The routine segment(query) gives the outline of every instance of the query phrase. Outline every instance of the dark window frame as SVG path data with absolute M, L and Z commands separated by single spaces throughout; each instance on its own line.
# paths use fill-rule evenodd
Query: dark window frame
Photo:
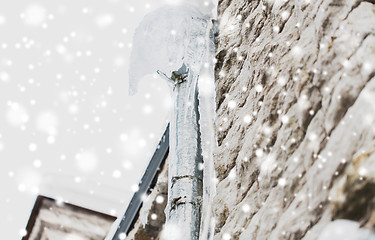
M 142 197 L 143 199 L 144 194 L 149 194 L 155 186 L 159 175 L 164 165 L 169 153 L 169 128 L 170 124 L 169 123 L 159 143 L 157 148 L 154 153 L 146 170 L 139 184 L 139 190 L 134 194 L 124 215 L 121 220 L 119 225 L 112 239 L 113 240 L 119 240 L 119 235 L 122 233 L 128 234 L 133 229 L 136 222 L 139 217 L 139 212 L 143 204 Z

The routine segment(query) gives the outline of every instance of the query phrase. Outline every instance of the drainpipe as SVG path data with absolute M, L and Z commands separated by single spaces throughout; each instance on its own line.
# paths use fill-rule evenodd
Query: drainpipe
M 211 239 L 213 234 L 212 229 L 214 222 L 210 213 L 215 186 L 211 186 L 214 173 L 213 167 L 209 163 L 213 161 L 211 147 L 206 147 L 206 156 L 208 164 L 204 167 L 201 142 L 201 132 L 199 108 L 208 115 L 202 124 L 206 125 L 204 140 L 214 142 L 212 125 L 211 106 L 214 102 L 213 86 L 206 88 L 209 84 L 213 85 L 213 80 L 208 78 L 213 77 L 213 67 L 211 63 L 215 47 L 213 39 L 215 30 L 211 20 L 207 18 L 193 18 L 185 29 L 189 33 L 185 48 L 185 52 L 182 66 L 169 77 L 158 71 L 161 76 L 165 78 L 171 86 L 174 105 L 170 123 L 170 145 L 168 174 L 169 178 L 168 187 L 168 203 L 165 211 L 166 215 L 166 223 L 161 240 L 198 240 L 200 235 L 202 239 Z M 198 81 L 201 73 L 205 77 L 199 81 L 210 81 L 200 85 L 203 91 L 198 98 Z M 199 99 L 203 99 L 203 106 L 199 106 Z M 207 171 L 203 180 L 203 168 Z M 204 203 L 206 213 L 201 212 Z M 206 199 L 203 203 L 203 194 Z M 203 193 L 203 186 L 206 191 Z
M 168 162 L 169 187 L 168 192 L 168 204 L 165 211 L 167 219 L 165 228 L 162 239 L 171 240 L 179 239 L 180 240 L 198 240 L 199 236 L 203 185 L 202 181 L 203 175 L 203 164 L 200 135 L 198 104 L 197 81 L 198 75 L 186 66 L 184 63 L 178 71 L 173 72 L 171 78 L 167 78 L 165 74 L 158 73 L 168 80 L 169 84 L 173 84 L 173 96 L 174 107 L 171 118 L 170 127 L 170 150 Z
M 165 210 L 166 216 L 166 224 L 161 239 L 166 240 L 198 240 L 200 231 L 205 235 L 210 235 L 211 230 L 206 226 L 210 219 L 211 214 L 201 214 L 202 196 L 205 195 L 205 208 L 209 207 L 213 196 L 211 182 L 213 171 L 205 175 L 205 193 L 203 193 L 203 168 L 210 171 L 212 164 L 203 165 L 201 137 L 205 144 L 214 140 L 206 130 L 210 128 L 212 121 L 202 121 L 208 115 L 202 112 L 204 118 L 200 119 L 198 108 L 199 103 L 198 96 L 198 79 L 200 74 L 206 74 L 201 70 L 213 65 L 207 64 L 215 52 L 211 34 L 212 27 L 209 23 L 210 19 L 188 4 L 185 5 L 164 7 L 148 15 L 141 23 L 137 29 L 134 38 L 134 46 L 131 57 L 131 63 L 129 71 L 129 78 L 130 92 L 134 93 L 140 78 L 159 69 L 165 72 L 170 76 L 158 71 L 161 76 L 166 79 L 171 88 L 174 105 L 170 122 L 170 148 L 168 160 L 168 203 Z M 213 99 L 206 97 L 202 102 L 201 110 L 207 110 L 207 105 Z M 205 155 L 210 155 L 211 149 L 204 145 Z M 201 136 L 200 120 L 205 129 L 206 133 Z

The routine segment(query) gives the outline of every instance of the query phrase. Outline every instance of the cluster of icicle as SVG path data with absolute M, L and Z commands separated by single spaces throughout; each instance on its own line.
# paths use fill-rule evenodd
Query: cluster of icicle
M 204 163 L 204 181 L 200 239 L 212 239 L 213 235 L 213 218 L 211 210 L 211 206 L 215 190 L 215 177 L 212 154 L 213 150 L 216 146 L 216 141 L 214 128 L 215 114 L 214 59 L 215 48 L 214 39 L 214 25 L 212 19 L 208 16 L 204 15 L 194 7 L 189 5 L 181 5 L 177 6 L 167 6 L 159 9 L 147 15 L 136 30 L 133 42 L 133 48 L 130 61 L 129 76 L 129 88 L 130 94 L 135 94 L 140 81 L 145 75 L 154 74 L 159 71 L 170 77 L 172 72 L 178 70 L 184 63 L 196 76 L 191 84 L 194 88 L 198 86 L 201 144 Z M 186 96 L 186 102 L 192 102 L 193 94 Z M 189 116 L 188 112 L 185 116 Z

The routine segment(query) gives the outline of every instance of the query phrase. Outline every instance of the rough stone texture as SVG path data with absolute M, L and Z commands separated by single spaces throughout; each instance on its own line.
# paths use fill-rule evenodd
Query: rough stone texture
M 147 240 L 160 239 L 160 234 L 163 228 L 166 219 L 164 211 L 167 203 L 168 185 L 168 165 L 166 160 L 163 169 L 160 173 L 156 184 L 154 188 L 150 194 L 145 200 L 141 209 L 139 215 L 140 216 L 134 226 L 133 230 L 129 234 L 125 240 Z
M 221 0 L 218 7 L 219 29 L 216 58 L 217 122 L 218 148 L 215 153 L 215 166 L 218 178 L 217 193 L 215 199 L 214 210 L 217 220 L 215 239 L 317 239 L 325 225 L 335 219 L 343 218 L 358 221 L 365 227 L 375 227 L 375 196 L 374 192 L 375 174 L 375 2 L 371 0 L 364 1 L 354 0 L 251 0 Z

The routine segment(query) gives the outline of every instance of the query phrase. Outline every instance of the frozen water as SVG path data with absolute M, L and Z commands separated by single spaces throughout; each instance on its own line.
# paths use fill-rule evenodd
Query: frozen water
M 134 36 L 129 71 L 129 90 L 130 94 L 136 93 L 139 84 L 143 77 L 158 72 L 167 79 L 174 91 L 173 75 L 189 72 L 186 86 L 178 88 L 173 94 L 176 106 L 183 106 L 179 113 L 172 114 L 170 136 L 176 136 L 180 143 L 178 148 L 184 150 L 179 152 L 179 164 L 173 164 L 173 159 L 175 155 L 177 138 L 171 137 L 170 142 L 171 147 L 170 151 L 169 170 L 178 174 L 182 172 L 194 175 L 189 172 L 195 167 L 188 166 L 186 155 L 191 152 L 185 150 L 190 149 L 189 143 L 196 140 L 199 134 L 196 127 L 196 122 L 191 125 L 191 119 L 195 119 L 196 112 L 197 94 L 196 87 L 198 87 L 199 109 L 202 150 L 204 161 L 204 180 L 203 207 L 210 210 L 215 190 L 214 173 L 212 153 L 216 143 L 214 127 L 215 113 L 215 96 L 213 59 L 215 50 L 214 37 L 214 27 L 209 17 L 203 14 L 191 5 L 175 5 L 163 7 L 146 16 L 137 29 Z M 204 211 L 202 219 L 200 239 L 212 239 L 213 219 L 210 211 Z M 172 239 L 176 239 L 175 226 L 168 224 L 163 232 L 168 235 L 172 233 Z M 175 188 L 175 193 L 185 190 Z M 145 113 L 153 109 L 144 108 Z M 140 218 L 145 222 L 146 214 Z M 177 233 L 182 233 L 180 228 Z M 187 133 L 181 136 L 181 132 Z
M 214 40 L 214 27 L 208 17 L 202 14 L 192 6 L 185 5 L 183 6 L 170 6 L 159 9 L 146 17 L 139 26 L 135 34 L 134 43 L 129 72 L 130 82 L 130 94 L 135 93 L 139 82 L 145 75 L 154 73 L 158 71 L 165 74 L 167 79 L 175 71 L 182 68 L 186 65 L 194 76 L 191 85 L 194 89 L 198 80 L 200 122 L 202 150 L 204 162 L 204 182 L 203 205 L 205 209 L 210 209 L 211 204 L 215 193 L 215 183 L 210 180 L 215 178 L 212 154 L 216 141 L 214 128 L 215 114 L 215 100 L 213 62 L 213 58 L 215 50 Z M 207 211 L 202 216 L 201 235 L 203 239 L 207 239 L 212 231 L 211 212 Z M 187 103 L 191 103 L 195 102 L 193 95 L 185 96 Z M 184 117 L 192 115 L 186 112 L 190 105 L 186 104 L 186 108 L 180 110 L 185 112 Z M 171 145 L 172 147 L 175 139 L 171 139 Z M 173 156 L 173 147 L 170 154 Z M 192 93 L 196 92 L 193 88 Z M 171 132 L 173 132 L 173 123 Z M 179 169 L 184 166 L 178 166 Z
M 201 37 L 196 37 L 201 35 L 195 31 L 197 23 L 196 19 L 202 19 L 204 23 L 209 19 L 192 6 L 188 5 L 180 5 L 178 6 L 166 6 L 159 9 L 146 16 L 136 30 L 133 41 L 133 49 L 130 60 L 129 77 L 129 82 L 130 86 L 129 90 L 131 94 L 135 93 L 140 80 L 146 75 L 156 73 L 157 69 L 169 76 L 181 67 L 184 62 L 187 65 L 195 72 L 199 72 L 201 66 L 193 63 L 198 59 L 201 59 L 204 52 L 205 39 Z M 193 55 L 186 55 L 187 48 L 193 45 L 204 47 L 198 51 L 194 52 L 199 56 Z

